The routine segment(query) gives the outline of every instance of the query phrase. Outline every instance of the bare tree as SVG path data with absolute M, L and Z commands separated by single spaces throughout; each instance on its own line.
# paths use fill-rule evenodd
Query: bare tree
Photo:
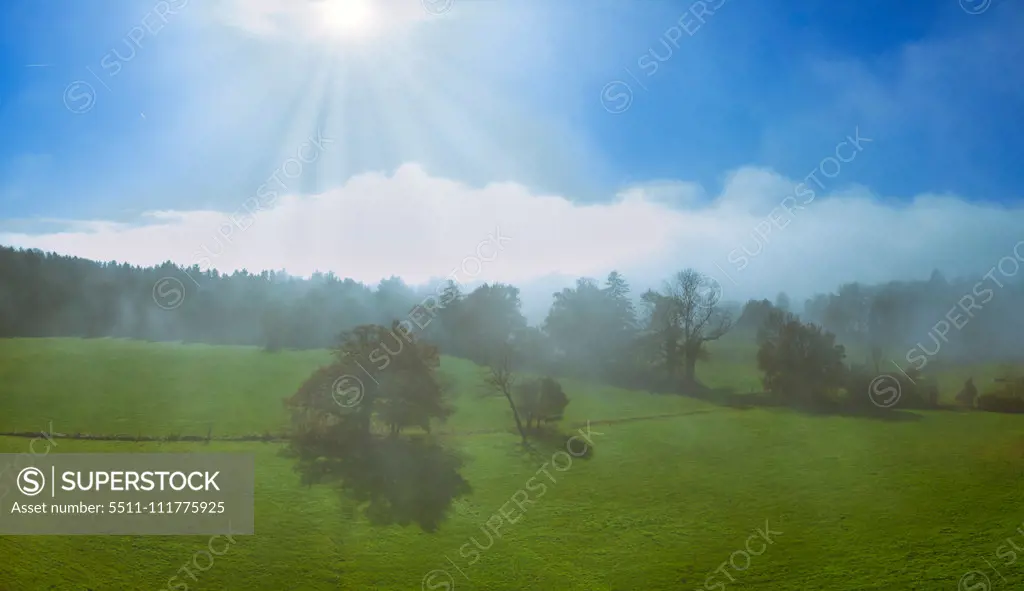
M 732 326 L 731 315 L 720 307 L 722 291 L 717 281 L 691 268 L 677 273 L 664 287 L 664 294 L 651 291 L 644 295 L 645 302 L 652 304 L 651 325 L 648 329 L 655 335 L 670 370 L 674 372 L 676 356 L 682 357 L 685 365 L 684 376 L 687 385 L 696 384 L 695 367 L 698 360 L 706 357 L 705 342 L 720 339 Z
M 516 376 L 512 369 L 511 354 L 510 349 L 507 345 L 487 367 L 487 372 L 484 377 L 485 386 L 504 395 L 512 411 L 518 432 L 521 436 L 523 444 L 527 446 L 527 436 L 522 424 L 519 413 L 513 398 L 513 390 L 516 383 Z

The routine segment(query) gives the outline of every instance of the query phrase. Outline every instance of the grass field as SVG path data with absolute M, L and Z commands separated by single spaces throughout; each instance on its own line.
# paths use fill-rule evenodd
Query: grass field
M 446 357 L 441 367 L 455 382 L 456 413 L 443 429 L 443 438 L 468 458 L 463 472 L 474 490 L 435 535 L 414 528 L 374 527 L 330 486 L 303 487 L 278 443 L 149 443 L 58 440 L 53 452 L 243 452 L 256 454 L 256 536 L 243 536 L 194 581 L 186 578 L 189 589 L 445 590 L 436 577 L 424 588 L 424 575 L 439 568 L 450 573 L 456 589 L 575 591 L 696 590 L 767 521 L 774 541 L 741 572 L 728 567 L 715 576 L 725 589 L 775 590 L 954 589 L 967 571 L 983 570 L 993 589 L 1020 589 L 1024 583 L 1024 564 L 1009 564 L 995 554 L 1008 537 L 1024 548 L 1024 537 L 1014 531 L 1024 519 L 1018 506 L 1024 461 L 1024 417 L 977 412 L 915 412 L 920 420 L 898 422 L 808 415 L 781 409 L 733 409 L 681 397 L 630 391 L 565 380 L 570 402 L 562 430 L 592 421 L 595 455 L 553 475 L 557 481 L 470 566 L 458 551 L 541 468 L 541 462 L 520 452 L 504 399 L 478 395 L 478 367 Z M 0 340 L 0 431 L 37 431 L 50 427 L 61 433 L 228 436 L 283 432 L 288 426 L 282 401 L 329 355 L 325 352 L 268 354 L 253 348 L 141 343 L 114 339 Z M 206 547 L 208 537 L 0 536 L 0 591 L 162 589 L 195 552 Z M 748 349 L 726 344 L 699 373 L 706 384 L 744 391 L 757 387 L 757 374 Z M 968 372 L 982 389 L 997 367 L 959 368 L 939 376 L 943 399 L 951 400 Z M 27 452 L 28 439 L 0 436 L 0 453 Z

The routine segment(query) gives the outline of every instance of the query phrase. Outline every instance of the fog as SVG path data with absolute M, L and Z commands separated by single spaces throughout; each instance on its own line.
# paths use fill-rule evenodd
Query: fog
M 169 264 L 144 268 L 6 248 L 0 251 L 0 336 L 27 336 L 125 337 L 157 341 L 188 341 L 300 349 L 333 347 L 340 332 L 362 324 L 390 325 L 426 308 L 432 318 L 446 303 L 441 302 L 444 289 L 452 286 L 464 296 L 481 295 L 480 319 L 471 321 L 476 326 L 490 323 L 489 317 L 501 317 L 501 341 L 530 325 L 545 339 L 556 294 L 580 295 L 579 279 L 557 276 L 528 284 L 524 290 L 505 284 L 464 284 L 438 277 L 412 287 L 396 276 L 371 286 L 329 273 L 300 279 L 282 271 L 238 272 L 229 275 Z M 854 351 L 880 346 L 898 367 L 923 369 L 935 361 L 977 362 L 1019 360 L 1024 316 L 1024 296 L 1019 269 L 1023 261 L 1012 253 L 979 275 L 948 279 L 936 270 L 928 280 L 907 280 L 873 284 L 846 283 L 803 300 L 786 292 L 783 307 L 806 321 L 821 325 Z M 716 297 L 717 308 L 738 322 L 733 332 L 758 328 L 745 314 L 747 302 L 728 298 L 727 287 L 708 275 L 707 291 Z M 571 312 L 578 323 L 603 324 L 609 313 L 592 301 Z M 628 300 L 639 311 L 643 292 L 660 289 L 664 282 L 647 285 L 629 285 Z M 482 297 L 481 285 L 501 287 L 509 297 L 491 301 Z M 436 325 L 417 329 L 421 336 L 444 340 Z M 779 292 L 766 292 L 758 300 L 779 303 Z M 630 319 L 631 330 L 644 332 L 643 318 Z M 588 280 L 599 292 L 608 290 L 600 277 Z M 611 338 L 615 335 L 595 333 L 592 338 Z M 665 270 L 665 281 L 677 271 Z

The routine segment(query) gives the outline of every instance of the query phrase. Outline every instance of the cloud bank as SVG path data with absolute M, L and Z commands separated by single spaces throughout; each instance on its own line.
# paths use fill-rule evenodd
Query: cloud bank
M 523 287 L 529 307 L 546 308 L 552 288 L 581 276 L 602 277 L 614 268 L 626 274 L 637 290 L 657 286 L 675 270 L 692 266 L 719 279 L 727 299 L 770 297 L 782 289 L 799 298 L 834 289 L 842 282 L 926 278 L 936 268 L 951 277 L 982 275 L 1024 239 L 1024 208 L 973 202 L 951 195 L 923 194 L 909 200 L 888 199 L 862 187 L 786 178 L 767 168 L 743 167 L 728 174 L 719 195 L 709 197 L 700 185 L 679 180 L 634 185 L 603 204 L 578 203 L 562 195 L 537 194 L 514 182 L 474 186 L 432 175 L 419 164 L 409 163 L 390 173 L 361 173 L 335 189 L 312 195 L 285 194 L 248 198 L 232 211 L 151 211 L 133 223 L 98 220 L 66 222 L 55 232 L 0 234 L 0 243 L 96 259 L 151 266 L 166 261 L 224 271 L 280 269 L 302 276 L 326 270 L 370 284 L 395 274 L 415 285 L 455 273 L 459 282 L 504 281 Z

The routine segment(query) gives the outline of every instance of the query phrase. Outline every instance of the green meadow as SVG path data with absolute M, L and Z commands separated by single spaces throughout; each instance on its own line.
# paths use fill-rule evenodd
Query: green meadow
M 358 508 L 330 485 L 302 486 L 280 442 L 110 442 L 58 439 L 51 453 L 116 452 L 231 452 L 256 454 L 256 535 L 237 537 L 208 569 L 184 580 L 190 590 L 493 590 L 608 591 L 705 589 L 709 575 L 725 589 L 772 590 L 956 589 L 966 572 L 982 570 L 994 589 L 1020 589 L 1024 583 L 1024 564 L 1008 564 L 995 554 L 1008 537 L 1024 548 L 1020 533 L 1024 417 L 981 412 L 905 412 L 901 421 L 815 415 L 779 408 L 732 408 L 678 396 L 625 390 L 576 380 L 562 381 L 570 400 L 561 431 L 592 430 L 594 456 L 554 471 L 547 460 L 522 453 L 505 400 L 481 394 L 480 368 L 464 360 L 442 358 L 456 411 L 438 435 L 467 459 L 463 471 L 474 492 L 454 506 L 438 532 L 429 534 L 416 527 L 371 526 Z M 230 437 L 286 433 L 290 419 L 282 402 L 330 355 L 325 351 L 267 353 L 257 348 L 148 343 L 113 339 L 0 339 L 0 432 L 53 430 L 65 434 Z M 208 543 L 209 536 L 0 536 L 0 590 L 159 590 Z M 712 349 L 711 361 L 698 366 L 699 378 L 708 385 L 744 392 L 759 388 L 753 349 L 728 339 Z M 481 527 L 546 465 L 554 481 L 509 523 L 473 565 L 459 550 L 473 536 L 482 540 Z M 950 401 L 968 374 L 984 390 L 999 367 L 950 368 L 937 376 L 944 400 Z M 27 453 L 29 438 L 0 436 L 0 453 Z M 757 542 L 767 523 L 771 544 Z M 963 591 L 990 591 L 961 584 Z

